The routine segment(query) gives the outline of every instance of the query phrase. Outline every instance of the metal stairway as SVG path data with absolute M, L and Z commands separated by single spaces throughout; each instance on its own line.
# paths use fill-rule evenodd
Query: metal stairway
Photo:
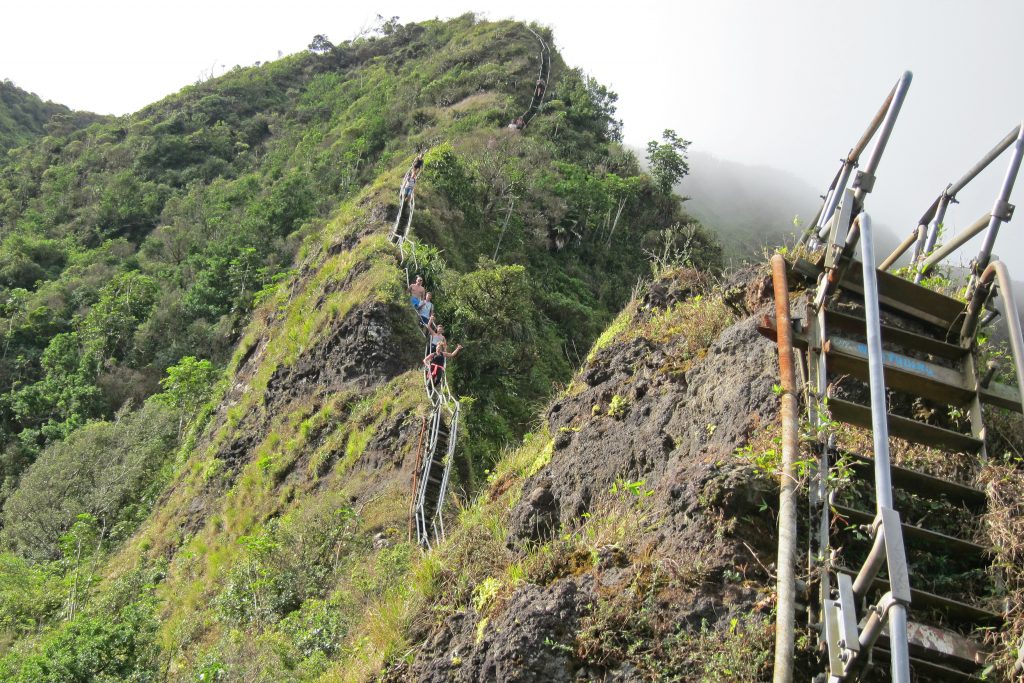
M 443 539 L 445 534 L 442 512 L 442 505 L 446 495 L 457 441 L 460 406 L 449 394 L 447 399 L 439 400 L 434 404 L 427 423 L 426 441 L 421 443 L 417 453 L 417 462 L 413 482 L 414 496 L 413 517 L 418 543 L 429 548 L 432 540 Z
M 423 374 L 424 389 L 431 406 L 430 415 L 424 418 L 417 446 L 412 484 L 411 525 L 415 527 L 417 542 L 429 549 L 433 541 L 444 538 L 445 532 L 442 511 L 448 487 L 457 441 L 461 405 L 450 390 L 445 373 L 438 380 L 433 382 L 426 367 Z M 411 281 L 410 266 L 418 270 L 417 245 L 410 237 L 410 230 L 415 209 L 415 193 L 406 193 L 409 169 L 400 190 L 398 211 L 389 238 L 397 247 L 408 285 Z M 425 356 L 430 353 L 430 337 L 420 328 L 426 338 Z
M 1024 383 L 1024 345 L 1008 275 L 1000 261 L 989 262 L 997 229 L 1013 212 L 1008 200 L 1024 149 L 1021 127 L 1012 132 L 1016 143 L 1008 172 L 989 219 L 985 245 L 975 261 L 966 304 L 884 271 L 918 240 L 915 275 L 939 262 L 929 254 L 927 225 L 936 215 L 931 209 L 909 239 L 876 269 L 870 216 L 863 209 L 866 196 L 874 186 L 876 169 L 911 81 L 909 71 L 897 83 L 867 130 L 844 161 L 806 235 L 812 257 L 788 264 L 778 255 L 773 260 L 777 320 L 765 320 L 760 329 L 778 342 L 783 391 L 783 466 L 780 505 L 779 598 L 774 682 L 792 681 L 797 581 L 793 572 L 797 532 L 795 504 L 798 443 L 797 400 L 802 397 L 807 432 L 813 436 L 815 450 L 808 487 L 807 572 L 803 600 L 822 665 L 815 683 L 876 680 L 979 681 L 987 657 L 976 634 L 1003 623 L 1002 604 L 978 595 L 993 594 L 990 548 L 971 535 L 972 521 L 979 519 L 987 504 L 985 492 L 942 471 L 929 472 L 890 463 L 891 436 L 901 438 L 900 453 L 929 448 L 947 455 L 939 459 L 979 464 L 986 455 L 983 403 L 1022 412 L 1020 390 Z M 992 382 L 991 370 L 979 371 L 975 339 L 981 311 L 991 304 L 993 277 L 998 278 L 998 291 L 1010 330 L 1018 387 Z M 790 282 L 809 284 L 809 297 L 801 319 L 790 315 Z M 864 169 L 853 174 L 862 152 L 877 132 L 877 142 Z M 985 166 L 1010 146 L 1004 138 L 1002 148 L 981 160 Z M 968 181 L 981 171 L 975 167 L 965 177 Z
M 546 43 L 540 35 L 530 27 L 526 27 L 539 43 L 541 49 L 540 54 L 540 63 L 538 73 L 538 79 L 543 80 L 546 85 L 539 97 L 535 91 L 532 97 L 529 106 L 522 116 L 523 124 L 524 129 L 540 109 L 549 86 L 550 74 L 550 51 Z

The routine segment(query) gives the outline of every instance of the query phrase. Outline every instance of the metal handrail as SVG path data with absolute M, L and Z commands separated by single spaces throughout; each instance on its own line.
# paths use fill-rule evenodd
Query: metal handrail
M 842 665 L 848 672 L 860 655 L 870 650 L 881 632 L 883 620 L 888 619 L 892 679 L 893 683 L 910 683 L 907 608 L 910 595 L 899 518 L 894 509 L 888 430 L 888 413 L 883 363 L 877 273 L 874 263 L 874 244 L 870 215 L 862 211 L 852 221 L 844 239 L 844 249 L 850 249 L 852 240 L 860 242 L 872 435 L 876 508 L 875 543 L 864 566 L 851 585 L 846 577 L 840 577 L 840 594 L 845 586 L 849 589 L 851 603 L 857 595 L 863 600 L 864 586 L 870 584 L 888 558 L 890 579 L 893 588 L 871 612 L 855 646 L 848 641 L 844 647 L 847 658 Z M 835 263 L 830 272 L 821 277 L 814 305 L 822 308 L 831 287 L 839 283 L 833 272 L 844 267 L 841 263 Z M 846 190 L 844 200 L 856 203 L 855 194 Z M 835 231 L 831 234 L 829 248 L 836 246 L 831 240 L 838 242 L 839 233 Z
M 973 166 L 958 180 L 948 186 L 939 196 L 933 204 L 936 208 L 934 215 L 929 225 L 927 235 L 924 241 L 920 243 L 915 258 L 915 263 L 930 254 L 935 247 L 938 236 L 939 229 L 944 220 L 946 210 L 949 204 L 955 202 L 957 194 L 1017 140 L 1019 140 L 1022 132 L 1022 126 L 1018 125 L 1014 128 L 995 146 Z
M 873 188 L 875 174 L 910 86 L 913 77 L 911 71 L 906 71 L 892 88 L 860 138 L 841 163 L 841 167 L 825 195 L 822 207 L 819 211 L 816 219 L 802 237 L 801 243 L 806 243 L 812 236 L 822 240 L 828 235 L 830 222 L 853 173 L 853 169 L 859 165 L 860 157 L 870 141 L 878 132 L 878 138 L 864 169 L 855 176 L 853 185 L 856 192 L 855 214 L 862 210 L 865 197 Z
M 1024 156 L 1024 125 L 1019 125 L 1010 160 L 1001 185 L 1000 191 L 994 204 L 982 247 L 974 262 L 974 275 L 978 278 L 988 266 L 1000 225 L 1009 219 L 1012 214 L 1012 208 L 1009 204 L 1009 198 L 1011 193 Z
M 416 494 L 413 513 L 419 543 L 431 549 L 431 529 L 435 539 L 445 537 L 442 507 L 449 481 L 458 431 L 461 404 L 454 396 L 448 383 L 446 370 L 437 382 L 430 379 L 430 369 L 427 365 L 423 371 L 424 390 L 432 407 L 430 423 Z M 400 192 L 398 213 L 390 237 L 399 249 L 400 260 L 405 270 L 407 286 L 410 280 L 409 268 L 406 264 L 410 257 L 415 269 L 419 269 L 416 251 L 418 244 L 409 237 L 415 206 L 415 195 L 406 195 L 408 175 L 404 178 Z M 446 450 L 436 506 L 428 521 L 427 516 L 427 488 L 436 453 L 440 429 L 444 423 L 444 409 L 450 413 Z M 430 353 L 430 334 L 420 328 L 426 337 L 425 356 Z M 402 229 L 402 217 L 407 205 L 408 211 L 404 229 Z
M 939 195 L 918 222 L 918 227 L 881 263 L 880 270 L 886 270 L 911 247 L 915 247 L 912 262 L 918 266 L 914 281 L 919 282 L 928 271 L 972 238 L 987 228 L 986 240 L 975 263 L 973 275 L 978 276 L 987 265 L 999 226 L 1010 219 L 1012 207 L 1007 203 L 1021 163 L 1022 149 L 1024 145 L 1024 124 L 1018 124 L 996 145 L 955 182 L 949 184 Z M 936 251 L 936 245 L 940 229 L 944 222 L 948 206 L 956 202 L 957 194 L 1011 146 L 1014 148 L 1004 179 L 992 210 Z
M 926 256 L 919 266 L 915 281 L 919 280 L 940 262 L 961 246 L 985 229 L 989 224 L 991 217 L 991 213 L 986 213 L 966 229 L 957 234 L 954 238 Z

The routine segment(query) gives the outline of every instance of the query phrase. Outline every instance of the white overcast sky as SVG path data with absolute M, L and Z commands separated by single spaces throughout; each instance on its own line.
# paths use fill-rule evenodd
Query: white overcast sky
M 0 76 L 45 98 L 79 109 L 116 114 L 127 114 L 210 73 L 302 50 L 318 32 L 339 43 L 372 24 L 376 15 L 399 16 L 403 22 L 475 11 L 487 18 L 535 20 L 554 29 L 557 47 L 570 65 L 580 66 L 619 93 L 627 143 L 641 146 L 668 127 L 694 142 L 692 147 L 731 160 L 786 169 L 821 190 L 901 72 L 912 69 L 915 81 L 878 175 L 878 185 L 867 206 L 877 220 L 907 233 L 934 197 L 1024 117 L 1024 39 L 1024 0 L 709 0 L 564 3 L 534 0 L 503 3 L 314 0 L 228 2 L 183 0 L 174 3 L 46 0 L 6 1 L 0 11 Z M 957 230 L 990 208 L 1006 164 L 1001 160 L 961 195 L 962 204 L 952 209 L 946 223 Z M 1023 215 L 1005 228 L 996 251 L 1024 274 Z M 1024 177 L 1012 201 L 1024 196 Z

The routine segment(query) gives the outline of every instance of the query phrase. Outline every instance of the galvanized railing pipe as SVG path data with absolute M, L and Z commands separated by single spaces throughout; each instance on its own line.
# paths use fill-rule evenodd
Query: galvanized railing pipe
M 874 247 L 870 216 L 862 211 L 854 221 L 854 227 L 860 228 L 863 275 L 864 302 L 865 312 L 874 456 L 876 510 L 880 515 L 883 508 L 893 509 L 893 504 L 887 419 L 888 415 L 883 364 L 877 278 L 877 273 L 874 264 Z M 906 609 L 905 605 L 896 602 L 888 610 L 892 680 L 896 683 L 910 683 Z
M 855 181 L 854 203 L 853 210 L 856 215 L 863 210 L 865 196 L 873 189 L 877 169 L 894 127 L 912 80 L 912 75 L 911 71 L 905 71 L 898 82 L 891 97 L 891 102 L 879 131 L 877 140 L 866 165 Z M 851 253 L 859 239 L 859 226 L 855 220 L 847 233 L 844 251 Z
M 882 134 L 873 150 L 865 171 L 868 175 L 873 175 L 886 144 L 913 75 L 907 70 L 889 92 L 882 104 L 857 142 L 844 159 L 840 170 L 826 194 L 822 209 L 819 213 L 815 227 L 818 239 L 824 239 L 829 231 L 829 223 L 848 183 L 853 170 L 858 164 L 861 155 L 881 126 Z M 858 197 L 858 201 L 863 204 L 863 195 L 870 190 L 864 190 Z
M 827 222 L 825 215 L 826 210 L 836 189 L 843 172 L 846 167 L 846 160 L 842 159 L 840 167 L 822 198 L 822 202 L 819 207 L 815 215 L 808 224 L 801 237 L 800 244 L 807 243 L 812 237 L 816 237 L 824 224 Z
M 853 592 L 858 601 L 863 599 L 867 594 L 873 582 L 885 563 L 886 556 L 885 537 L 881 529 L 876 529 L 873 544 L 868 556 L 852 585 Z
M 975 274 L 979 274 L 987 267 L 1001 223 L 1008 218 L 1009 200 L 1024 154 L 1024 124 L 1017 127 L 1018 133 L 1014 142 L 1011 159 L 1006 171 L 999 193 L 993 207 L 984 242 L 978 256 L 975 261 Z
M 912 263 L 917 263 L 927 252 L 928 228 L 936 212 L 944 194 L 944 192 L 936 198 L 928 209 L 918 221 L 918 241 L 916 245 L 912 259 Z
M 918 259 L 926 257 L 934 248 L 937 241 L 939 229 L 944 218 L 946 208 L 950 202 L 954 202 L 958 193 L 1007 149 L 1012 145 L 1015 139 L 1019 136 L 1021 127 L 1019 125 L 1013 129 L 994 147 L 959 179 L 949 185 L 940 195 L 936 202 L 942 202 L 940 214 L 934 221 L 929 219 L 929 231 L 923 246 L 918 255 Z M 929 211 L 934 218 L 936 205 L 935 203 Z
M 923 230 L 927 228 L 920 224 L 917 229 L 910 234 L 879 266 L 879 270 L 886 271 L 912 246 L 919 241 Z
M 926 257 L 919 267 L 919 275 L 927 274 L 931 269 L 961 246 L 985 229 L 990 222 L 991 214 L 987 212 L 970 226 L 959 233 L 952 239 Z
M 1021 132 L 1021 127 L 1019 123 L 995 146 L 957 181 L 951 184 L 947 191 L 948 194 L 955 197 L 958 192 L 969 183 L 1017 140 Z
M 828 235 L 830 228 L 829 224 L 839 203 L 845 189 L 849 182 L 849 178 L 856 164 L 856 160 L 851 161 L 849 156 L 840 171 L 836 186 L 827 196 L 825 205 L 819 220 L 819 228 L 818 235 L 819 239 L 823 239 Z
M 906 70 L 897 83 L 891 96 L 891 102 L 886 111 L 878 134 L 878 138 L 863 171 L 863 175 L 870 178 L 872 182 L 894 127 L 912 80 L 912 73 Z M 869 185 L 868 187 L 857 187 L 855 196 L 856 202 L 855 211 L 863 207 L 864 197 L 873 188 Z M 862 138 L 864 145 L 868 141 Z
M 850 161 L 856 164 L 860 156 L 890 110 L 902 80 L 908 76 L 909 72 L 905 72 L 902 78 L 893 86 L 861 137 L 851 150 L 847 158 Z
M 874 249 L 870 215 L 861 212 L 854 221 L 854 225 L 859 227 L 862 239 L 861 243 L 864 297 L 872 421 L 877 509 L 894 507 L 890 473 L 887 408 L 881 339 L 877 278 L 874 262 Z
M 799 412 L 796 379 L 793 361 L 793 337 L 785 259 L 777 253 L 771 260 L 771 264 L 775 301 L 777 341 L 781 382 L 783 390 L 781 398 L 782 438 L 782 466 L 780 476 L 780 496 L 778 554 L 776 635 L 773 683 L 791 683 L 793 676 L 793 660 L 795 639 L 797 531 L 797 493 L 796 464 L 799 454 Z
M 928 226 L 928 230 L 920 258 L 926 258 L 934 248 L 938 238 L 939 232 L 945 221 L 945 215 L 949 205 L 954 198 L 952 195 L 947 194 L 948 188 L 938 198 L 935 212 Z M 920 272 L 915 278 L 915 282 L 920 281 Z

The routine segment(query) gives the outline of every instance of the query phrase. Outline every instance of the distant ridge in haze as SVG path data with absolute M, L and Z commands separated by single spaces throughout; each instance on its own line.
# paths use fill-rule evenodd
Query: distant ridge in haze
M 811 186 L 788 172 L 765 166 L 753 166 L 718 158 L 707 153 L 695 152 L 690 154 L 690 173 L 676 189 L 690 200 L 685 205 L 686 209 L 720 237 L 727 258 L 740 259 L 761 258 L 765 246 L 773 247 L 792 240 L 797 230 L 792 223 L 796 215 L 803 221 L 808 220 L 817 208 L 818 194 Z

